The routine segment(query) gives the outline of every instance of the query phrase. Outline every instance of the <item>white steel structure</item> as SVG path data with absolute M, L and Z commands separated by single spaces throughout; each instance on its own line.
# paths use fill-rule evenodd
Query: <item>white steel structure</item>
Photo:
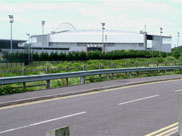
M 80 52 L 82 51 L 87 52 L 91 50 L 99 50 L 105 52 L 109 52 L 115 50 L 146 50 L 148 49 L 147 42 L 147 41 L 151 40 L 152 42 L 152 47 L 149 47 L 155 50 L 160 50 L 164 52 L 171 52 L 171 37 L 169 36 L 162 37 L 161 40 L 156 37 L 158 36 L 150 35 L 145 34 L 147 33 L 142 33 L 126 32 L 114 30 L 104 30 L 104 38 L 107 34 L 107 41 L 103 42 L 102 35 L 102 29 L 100 30 L 76 30 L 74 26 L 69 23 L 62 23 L 64 24 L 59 26 L 56 31 L 52 32 L 50 33 L 52 34 L 32 35 L 31 38 L 31 42 L 32 46 L 31 46 L 34 52 L 41 52 L 42 47 L 44 47 L 44 53 L 45 51 L 49 53 L 53 51 L 58 53 L 63 52 Z M 65 29 L 60 29 L 63 25 L 66 26 Z M 160 47 L 161 44 L 161 49 Z

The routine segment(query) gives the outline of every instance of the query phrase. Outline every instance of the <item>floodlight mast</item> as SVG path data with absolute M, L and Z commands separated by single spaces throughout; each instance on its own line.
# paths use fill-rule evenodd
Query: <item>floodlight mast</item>
M 30 34 L 27 34 L 28 38 L 28 48 L 29 60 L 29 64 L 31 61 L 31 49 L 30 38 Z
M 42 29 L 42 52 L 44 49 L 44 36 L 43 38 L 44 34 L 44 31 L 45 21 L 41 21 Z
M 105 26 L 104 28 L 105 24 L 106 23 L 101 23 L 102 27 L 102 45 L 104 48 L 103 52 L 104 51 L 105 53 L 104 40 L 104 34 Z
M 160 51 L 159 52 L 161 57 L 161 48 L 162 44 L 161 46 L 162 42 L 162 37 L 163 29 L 164 28 L 160 27 Z
M 13 53 L 12 48 L 12 24 L 14 23 L 14 19 L 13 15 L 9 15 L 10 23 L 10 32 L 11 36 L 10 41 L 10 52 Z
M 177 32 L 177 50 L 179 45 L 179 40 L 180 34 L 181 33 Z

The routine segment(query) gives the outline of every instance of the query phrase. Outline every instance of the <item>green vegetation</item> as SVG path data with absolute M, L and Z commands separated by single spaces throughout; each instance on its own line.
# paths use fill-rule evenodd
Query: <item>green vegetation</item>
M 10 65 L 7 69 L 7 66 L 0 68 L 0 77 L 20 76 L 23 75 L 22 69 L 26 68 L 25 69 L 25 75 L 29 75 L 46 74 L 46 67 L 50 68 L 49 69 L 48 73 L 55 73 L 66 72 L 79 71 L 83 70 L 83 65 L 85 65 L 86 70 L 100 69 L 99 68 L 103 69 L 112 68 L 139 67 L 146 67 L 150 66 L 150 67 L 154 66 L 175 65 L 173 64 L 181 65 L 182 58 L 182 54 L 179 52 L 182 52 L 182 48 L 178 49 L 173 49 L 172 53 L 169 54 L 165 53 L 161 53 L 161 57 L 159 57 L 159 52 L 155 52 L 147 51 L 135 51 L 131 50 L 127 51 L 122 51 L 124 50 L 118 51 L 110 52 L 106 54 L 98 51 L 85 53 L 84 52 L 64 54 L 50 53 L 52 54 L 45 53 L 37 54 L 33 54 L 34 62 L 27 66 L 18 65 L 20 66 L 13 65 L 17 63 Z M 27 91 L 33 91 L 38 90 L 45 89 L 45 81 L 41 81 L 34 83 L 26 83 L 27 88 L 24 91 L 22 88 L 22 83 L 10 85 L 6 85 L 0 88 L 0 95 L 4 95 L 8 94 L 19 93 Z M 23 60 L 23 54 L 17 54 L 5 54 L 3 57 L 4 60 L 11 62 L 20 62 Z M 153 76 L 166 74 L 162 71 L 158 72 L 160 73 L 154 72 L 147 73 L 143 72 L 138 75 L 138 73 L 132 73 L 132 78 L 137 77 Z M 92 76 L 86 77 L 86 83 L 102 81 L 106 80 L 106 75 L 102 75 L 100 78 L 98 74 L 97 76 Z M 51 88 L 61 87 L 66 86 L 66 79 L 61 79 L 57 80 L 51 80 Z M 120 74 L 116 74 L 113 78 L 111 74 L 109 79 L 117 79 L 128 78 L 128 76 L 125 72 Z M 69 85 L 74 85 L 80 83 L 80 78 L 69 78 Z M 168 74 L 174 74 L 174 71 L 170 71 L 169 70 Z M 177 73 L 182 73 L 179 71 L 175 71 Z M 20 59 L 21 61 L 15 61 Z M 12 58 L 17 58 L 13 60 Z
M 177 59 L 175 57 L 169 56 L 168 57 L 164 57 L 148 58 L 136 58 L 128 59 L 108 60 L 97 60 L 77 61 L 35 61 L 31 64 L 25 67 L 20 65 L 18 66 L 14 66 L 9 65 L 9 67 L 5 66 L 0 68 L 0 71 L 10 71 L 8 72 L 0 72 L 0 77 L 19 76 L 23 75 L 22 74 L 22 69 L 25 68 L 26 70 L 26 75 L 30 75 L 45 74 L 46 68 L 47 67 L 49 67 L 50 70 L 48 71 L 51 73 L 55 73 L 66 72 L 66 67 L 68 67 L 68 70 L 69 72 L 74 71 L 78 71 L 82 70 L 83 65 L 85 65 L 87 70 L 99 69 L 99 64 L 100 64 L 102 69 L 111 68 L 113 67 L 110 65 L 114 64 L 114 68 L 125 68 L 127 63 L 127 67 L 136 67 L 136 66 L 140 67 L 145 66 L 146 68 L 148 61 L 150 64 L 150 66 L 156 66 L 158 62 L 159 64 L 157 65 L 162 66 L 166 65 L 165 63 L 167 62 L 167 65 L 175 65 L 174 64 L 175 61 L 177 64 L 181 63 L 182 58 L 181 57 Z
M 63 53 L 58 54 L 57 52 L 53 52 L 49 54 L 46 52 L 42 52 L 41 54 L 35 53 L 33 55 L 33 60 L 36 61 L 76 61 L 81 60 L 79 61 L 92 60 L 98 60 L 102 59 L 109 60 L 123 59 L 128 58 L 149 58 L 153 56 L 154 57 L 159 57 L 159 52 L 155 51 L 146 51 L 140 50 L 142 51 L 130 50 L 116 50 L 118 51 L 114 51 L 106 53 L 105 53 L 98 51 L 91 51 L 87 53 L 83 52 L 71 52 L 67 54 L 63 54 Z M 21 62 L 24 60 L 22 59 L 27 57 L 27 55 L 22 53 L 11 54 L 5 53 L 3 57 L 3 59 L 9 62 Z M 163 58 L 172 54 L 162 52 L 161 54 Z
M 172 49 L 172 53 L 171 53 L 173 57 L 177 58 L 177 59 L 181 57 L 182 57 L 182 46 L 175 48 Z

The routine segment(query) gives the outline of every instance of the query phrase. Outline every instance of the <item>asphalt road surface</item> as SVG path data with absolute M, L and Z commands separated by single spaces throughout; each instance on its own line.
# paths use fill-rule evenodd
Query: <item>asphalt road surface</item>
M 6 107 L 7 108 L 0 108 L 0 136 L 45 136 L 49 130 L 66 126 L 69 126 L 70 130 L 70 136 L 145 136 L 152 136 L 156 135 L 161 136 L 177 135 L 178 103 L 178 95 L 182 90 L 182 80 L 177 80 L 173 81 L 166 81 L 155 83 L 150 83 L 142 85 L 136 85 L 128 87 L 118 88 L 91 93 L 79 95 L 71 97 L 59 98 L 48 100 Z

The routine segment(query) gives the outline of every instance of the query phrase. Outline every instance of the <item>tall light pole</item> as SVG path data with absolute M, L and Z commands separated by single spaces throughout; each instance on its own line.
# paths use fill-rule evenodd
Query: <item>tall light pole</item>
M 11 37 L 10 44 L 11 48 L 10 46 L 10 51 L 12 54 L 12 24 L 14 23 L 14 19 L 13 15 L 9 15 L 10 23 L 10 29 Z
M 105 48 L 106 48 L 107 42 L 107 38 L 108 38 L 106 34 L 105 37 Z M 106 49 L 105 50 L 105 55 L 106 53 Z
M 177 50 L 179 45 L 179 40 L 180 34 L 181 33 L 177 32 Z
M 29 63 L 30 61 L 31 55 L 30 57 L 31 51 L 30 38 L 30 34 L 27 34 L 28 38 L 28 49 L 29 59 Z
M 28 38 L 28 44 L 30 44 L 30 34 L 27 34 Z
M 105 53 L 104 40 L 104 34 L 105 26 L 104 28 L 105 24 L 106 23 L 101 23 L 102 27 L 102 45 L 104 48 L 103 52 L 104 51 Z
M 160 27 L 160 57 L 161 55 L 161 51 L 162 41 L 162 37 L 163 29 L 164 28 Z
M 44 36 L 44 31 L 45 21 L 41 21 L 42 29 L 42 52 L 44 49 L 44 39 L 43 34 Z
M 45 21 L 41 21 L 42 29 L 42 34 L 43 36 L 44 32 Z

